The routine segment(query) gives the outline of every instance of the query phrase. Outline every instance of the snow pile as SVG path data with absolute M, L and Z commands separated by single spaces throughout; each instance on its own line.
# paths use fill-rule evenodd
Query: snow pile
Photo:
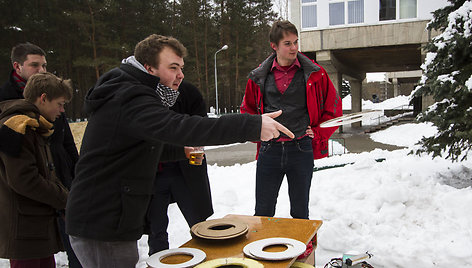
M 472 162 L 451 164 L 448 160 L 408 155 L 409 150 L 401 150 L 389 152 L 379 150 L 368 154 L 359 154 L 356 163 L 343 168 L 324 170 L 315 175 L 318 179 L 311 192 L 311 218 L 325 221 L 319 232 L 318 265 L 322 265 L 330 259 L 350 250 L 362 252 L 367 250 L 375 255 L 369 263 L 376 267 L 467 267 L 472 265 L 472 217 L 466 213 L 472 201 L 472 188 L 457 189 L 444 184 L 444 177 L 458 176 L 467 175 L 470 183 Z M 374 161 L 381 158 L 386 158 L 383 162 Z
M 412 127 L 412 124 L 407 124 L 392 126 L 388 128 L 381 132 L 375 132 L 370 135 L 371 139 L 377 142 L 394 145 L 406 147 L 411 147 L 415 145 L 417 141 L 421 140 L 423 136 L 429 137 L 435 135 L 437 132 L 437 128 L 433 124 L 428 122 L 429 123 L 421 123 Z
M 418 156 L 409 154 L 410 148 L 391 152 L 376 149 L 370 153 L 346 154 L 327 158 L 315 161 L 315 166 L 331 166 L 348 163 L 345 167 L 327 169 L 315 172 L 311 190 L 310 209 L 310 219 L 323 220 L 318 239 L 319 243 L 316 252 L 317 267 L 323 267 L 331 258 L 339 257 L 346 251 L 371 252 L 375 256 L 368 262 L 375 267 L 464 267 L 472 266 L 472 217 L 468 211 L 472 202 L 472 160 L 460 163 L 453 163 L 442 158 L 431 159 L 428 155 Z M 213 197 L 215 213 L 211 218 L 220 218 L 228 214 L 239 214 L 250 215 L 254 214 L 254 199 L 256 162 L 228 167 L 209 166 L 209 174 Z M 424 135 L 434 135 L 435 130 L 430 124 L 406 124 L 403 128 L 380 131 L 374 139 L 402 146 L 414 144 Z M 171 220 L 169 231 L 171 247 L 177 247 L 191 238 L 184 219 L 174 204 L 169 210 Z M 284 181 L 278 199 L 276 217 L 290 217 L 287 185 Z M 140 240 L 140 251 L 142 259 L 139 267 L 144 267 L 144 261 L 147 256 L 146 236 Z M 398 136 L 389 140 L 385 137 Z
M 408 96 L 401 95 L 394 98 L 391 98 L 379 103 L 374 103 L 369 100 L 362 100 L 362 111 L 373 110 L 379 111 L 378 113 L 374 113 L 367 115 L 363 118 L 362 123 L 363 126 L 378 125 L 384 122 L 395 119 L 396 117 L 400 117 L 401 115 L 390 117 L 386 117 L 384 114 L 384 110 L 396 109 L 400 110 L 405 109 L 413 109 L 413 107 L 409 105 L 410 97 Z M 348 95 L 342 99 L 342 104 L 343 110 L 351 110 L 351 95 Z
M 366 78 L 367 82 L 376 82 L 385 81 L 386 79 L 386 73 L 384 72 L 376 72 L 374 73 L 366 73 Z
M 471 77 L 467 80 L 465 84 L 468 90 L 471 91 L 472 91 L 472 74 Z
M 395 109 L 399 109 L 402 107 L 409 106 L 409 96 L 408 96 L 401 95 L 394 98 L 391 98 L 379 103 L 373 103 L 372 101 L 368 100 L 362 100 L 362 110 L 380 110 Z M 342 104 L 343 110 L 350 110 L 352 106 L 351 103 L 352 99 L 351 95 L 348 95 L 342 99 Z

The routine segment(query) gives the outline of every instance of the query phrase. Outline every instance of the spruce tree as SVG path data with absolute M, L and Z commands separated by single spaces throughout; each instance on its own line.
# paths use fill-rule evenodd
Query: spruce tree
M 472 2 L 468 0 L 448 0 L 451 4 L 434 12 L 432 21 L 428 25 L 428 30 L 436 30 L 441 33 L 432 39 L 425 47 L 427 51 L 425 61 L 422 66 L 423 74 L 418 86 L 412 94 L 413 97 L 430 96 L 434 99 L 435 103 L 417 117 L 420 122 L 430 121 L 438 128 L 438 133 L 432 137 L 424 138 L 420 141 L 420 148 L 415 150 L 417 154 L 425 153 L 432 153 L 433 158 L 444 155 L 453 161 L 462 161 L 467 159 L 467 154 L 472 148 L 472 12 Z
M 341 92 L 341 97 L 342 99 L 348 95 L 351 94 L 351 88 L 350 84 L 348 80 L 343 79 L 342 81 Z

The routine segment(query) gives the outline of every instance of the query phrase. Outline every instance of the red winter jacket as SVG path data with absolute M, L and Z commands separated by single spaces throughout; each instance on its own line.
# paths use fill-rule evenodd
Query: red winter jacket
M 298 52 L 298 59 L 304 71 L 306 85 L 307 101 L 307 105 L 310 121 L 310 125 L 314 133 L 314 137 L 312 141 L 313 153 L 314 159 L 319 159 L 328 156 L 328 140 L 338 127 L 320 128 L 320 123 L 338 117 L 342 116 L 342 101 L 335 88 L 324 69 L 306 56 Z M 263 97 L 261 91 L 276 55 L 274 54 L 269 57 L 257 68 L 250 72 L 243 101 L 241 105 L 241 113 L 258 114 L 263 114 Z M 260 147 L 260 142 L 257 142 L 257 158 Z

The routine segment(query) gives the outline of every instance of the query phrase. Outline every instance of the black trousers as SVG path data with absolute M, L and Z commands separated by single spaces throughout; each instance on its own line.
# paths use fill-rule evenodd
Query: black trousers
M 149 248 L 149 255 L 169 248 L 168 235 L 167 230 L 169 222 L 167 212 L 169 204 L 174 201 L 176 202 L 190 227 L 197 223 L 205 220 L 207 216 L 198 215 L 198 211 L 195 207 L 195 203 L 192 199 L 189 187 L 185 183 L 185 179 L 179 166 L 178 163 L 172 164 L 164 164 L 164 168 L 157 175 L 154 190 L 154 194 L 150 203 L 147 216 L 147 221 L 149 225 L 150 231 L 148 242 Z
M 59 231 L 61 238 L 61 239 L 66 250 L 67 255 L 69 264 L 69 268 L 82 268 L 82 266 L 72 248 L 70 242 L 69 237 L 65 232 L 65 222 L 63 218 L 58 216 L 57 220 Z

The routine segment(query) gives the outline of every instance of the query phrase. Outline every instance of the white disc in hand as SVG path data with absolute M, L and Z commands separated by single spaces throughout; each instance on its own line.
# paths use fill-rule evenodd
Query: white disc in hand
M 320 127 L 325 128 L 330 127 L 334 127 L 349 124 L 367 119 L 371 116 L 376 113 L 380 113 L 382 111 L 378 110 L 372 110 L 368 111 L 363 111 L 349 114 L 326 121 L 320 124 Z

